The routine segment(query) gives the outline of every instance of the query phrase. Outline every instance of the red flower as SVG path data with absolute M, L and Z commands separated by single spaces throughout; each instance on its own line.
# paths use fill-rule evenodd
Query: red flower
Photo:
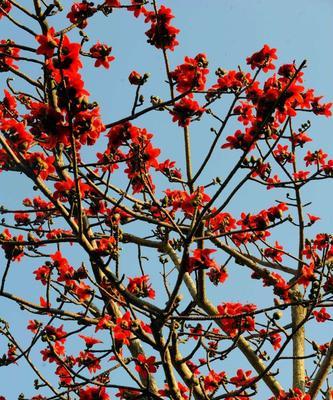
M 322 323 L 320 322 L 324 322 L 330 319 L 331 318 L 330 313 L 329 315 L 326 311 L 326 308 L 322 307 L 319 311 L 313 311 L 313 315 L 315 316 L 317 322 Z
M 74 282 L 73 287 L 73 291 L 81 302 L 83 302 L 88 300 L 91 298 L 93 291 L 91 287 L 87 284 L 81 281 L 81 282 L 78 283 Z
M 50 308 L 51 306 L 51 304 L 41 296 L 40 297 L 40 306 L 43 308 Z
M 45 35 L 38 35 L 37 34 L 36 39 L 40 45 L 37 49 L 37 54 L 41 54 L 47 56 L 45 57 L 50 58 L 53 56 L 55 48 L 57 48 L 57 47 L 59 43 L 59 39 L 55 37 L 55 28 L 51 27 L 47 32 Z
M 87 347 L 87 348 L 91 348 L 92 347 L 96 344 L 104 343 L 102 341 L 93 337 L 91 337 L 83 335 L 80 335 L 78 336 L 84 340 Z
M 138 297 L 148 297 L 154 299 L 155 297 L 155 291 L 151 288 L 151 284 L 148 283 L 149 279 L 149 275 L 144 275 L 140 277 L 130 278 L 128 278 L 129 282 L 127 289 L 128 291 Z
M 8 39 L 9 40 L 0 40 L 0 44 L 5 45 L 4 47 L 0 47 L 0 72 L 5 72 L 9 71 L 10 67 L 16 70 L 19 68 L 14 63 L 19 56 L 20 50 L 19 48 L 15 47 L 15 43 L 12 41 Z
M 40 280 L 44 286 L 45 285 L 46 285 L 51 274 L 51 270 L 49 266 L 44 265 L 40 267 L 33 272 L 36 276 L 35 277 L 36 280 Z
M 189 97 L 183 97 L 179 102 L 175 103 L 174 107 L 170 112 L 173 116 L 172 121 L 174 122 L 178 121 L 179 126 L 185 127 L 189 125 L 192 117 L 197 116 L 197 117 L 201 116 L 205 109 L 201 107 L 197 101 L 193 100 Z
M 101 132 L 105 131 L 105 127 L 100 117 L 100 112 L 98 107 L 95 107 L 91 110 L 85 110 L 77 112 L 73 121 L 73 128 L 75 137 L 79 140 L 81 144 L 93 145 L 99 137 Z
M 105 45 L 107 44 L 102 44 L 98 42 L 90 48 L 90 55 L 97 60 L 95 62 L 95 67 L 97 67 L 101 66 L 101 65 L 107 69 L 109 69 L 110 65 L 110 61 L 111 63 L 115 58 L 114 56 L 110 56 L 111 50 L 112 52 L 112 47 Z
M 111 316 L 107 314 L 104 315 L 104 316 L 100 318 L 96 326 L 95 331 L 96 333 L 99 330 L 105 329 L 109 329 L 111 326 Z
M 224 283 L 228 277 L 228 274 L 225 268 L 223 267 L 218 267 L 217 265 L 212 267 L 211 267 L 209 273 L 208 271 L 207 275 L 212 283 L 216 286 L 220 283 Z
M 117 243 L 116 239 L 112 236 L 108 237 L 110 238 L 103 238 L 96 241 L 97 249 L 94 251 L 101 256 L 106 256 L 110 255 L 115 256 L 117 255 Z
M 64 35 L 58 57 L 52 59 L 48 59 L 46 65 L 57 81 L 62 81 L 62 76 L 67 77 L 71 77 L 76 74 L 79 69 L 83 67 L 80 58 L 80 53 L 81 45 L 78 43 L 71 43 L 67 35 Z M 61 69 L 62 73 L 61 75 L 59 71 Z
M 13 237 L 8 229 L 5 229 L 0 235 L 0 239 L 5 242 L 0 245 L 5 252 L 5 254 L 6 258 L 15 261 L 20 261 L 22 258 L 24 254 L 24 247 L 21 245 L 14 243 L 17 242 L 23 241 L 23 235 L 18 235 L 17 237 Z M 10 243 L 6 243 L 6 241 L 12 242 Z
M 306 181 L 308 176 L 311 173 L 308 171 L 299 171 L 294 173 L 293 172 L 293 176 L 295 180 L 296 181 Z
M 276 240 L 274 248 L 266 248 L 264 251 L 264 256 L 273 260 L 280 263 L 282 262 L 282 257 L 284 253 L 279 250 L 283 250 L 283 246 L 281 246 Z
M 204 378 L 204 389 L 208 391 L 209 392 L 215 392 L 219 387 L 222 383 L 226 381 L 226 373 L 223 371 L 219 373 L 215 372 L 214 370 L 210 370 L 208 376 L 207 374 Z
M 217 251 L 213 249 L 195 249 L 193 252 L 193 256 L 189 258 L 187 272 L 191 273 L 195 270 L 200 269 L 205 269 L 218 267 L 215 261 L 210 258 L 210 254 L 211 254 Z
M 240 303 L 223 303 L 217 307 L 218 311 L 221 316 L 220 323 L 222 329 L 233 338 L 239 333 L 246 331 L 251 331 L 255 329 L 255 323 L 254 316 L 251 314 L 256 310 L 256 306 L 253 304 L 247 304 L 243 305 Z
M 66 337 L 67 333 L 63 330 L 63 325 L 57 328 L 51 325 L 46 325 L 43 331 L 50 341 L 58 342 L 62 344 L 64 344 L 66 341 Z
M 325 164 L 325 159 L 327 158 L 328 154 L 324 153 L 322 149 L 320 149 L 317 151 L 312 152 L 308 150 L 306 156 L 304 157 L 304 161 L 306 161 L 306 166 L 308 166 L 314 164 L 318 166 L 319 166 L 320 163 L 321 165 Z
M 17 122 L 16 120 L 12 119 L 4 119 L 0 125 L 0 129 L 4 131 L 8 134 L 9 139 L 14 148 L 19 151 L 25 152 L 32 146 L 34 142 L 34 137 L 26 129 L 25 124 L 21 122 Z
M 78 365 L 87 367 L 90 373 L 95 373 L 96 371 L 101 369 L 100 362 L 100 360 L 94 356 L 94 354 L 88 351 L 81 351 L 78 357 L 77 358 Z
M 279 185 L 276 184 L 279 184 L 281 181 L 278 175 L 275 174 L 273 177 L 269 178 L 266 180 L 267 186 L 267 190 L 269 190 Z
M 315 223 L 317 221 L 321 219 L 321 218 L 311 214 L 307 213 L 307 215 L 309 219 L 311 225 Z
M 7 90 L 4 90 L 4 95 L 5 95 L 3 99 L 0 103 L 0 115 L 4 118 L 6 118 L 17 117 L 18 113 L 16 109 L 17 105 L 17 103 L 15 97 L 10 94 Z
M 132 6 L 127 7 L 127 8 L 129 11 L 133 11 L 136 18 L 140 16 L 141 14 L 146 15 L 147 11 L 143 5 L 145 4 L 145 0 L 131 0 Z
M 192 216 L 196 208 L 199 210 L 208 202 L 210 201 L 210 196 L 205 193 L 204 191 L 204 187 L 203 186 L 199 186 L 193 193 L 189 194 L 186 192 L 181 192 L 181 201 L 180 206 L 183 212 L 188 216 Z
M 205 89 L 206 77 L 209 71 L 207 68 L 208 62 L 205 54 L 199 53 L 194 59 L 189 57 L 185 57 L 184 64 L 179 65 L 170 75 L 175 82 L 177 91 L 183 93 L 188 91 L 197 90 L 201 91 Z
M 131 323 L 132 323 L 129 310 L 121 317 L 116 319 L 116 323 L 114 327 L 112 328 L 115 340 L 119 342 L 122 345 L 128 345 L 129 343 L 129 339 L 132 335 L 131 330 Z
M 107 6 L 112 7 L 121 7 L 121 5 L 120 0 L 106 0 L 105 2 Z
M 30 214 L 28 213 L 15 213 L 14 216 L 15 221 L 17 225 L 28 225 L 30 222 Z
M 293 162 L 295 158 L 294 154 L 289 151 L 288 145 L 282 146 L 281 144 L 277 144 L 277 149 L 273 151 L 274 156 L 277 162 L 283 165 L 283 164 L 287 163 L 285 162 L 291 163 Z
M 246 133 L 244 134 L 241 130 L 237 130 L 234 134 L 233 136 L 227 136 L 226 141 L 227 139 L 227 143 L 224 144 L 220 147 L 223 149 L 227 148 L 234 149 L 241 149 L 245 151 L 248 151 L 253 149 L 255 145 L 256 138 L 255 136 L 252 128 L 246 128 Z
M 236 376 L 230 378 L 230 382 L 236 386 L 237 387 L 241 387 L 250 384 L 255 378 L 249 376 L 252 374 L 252 370 L 244 371 L 242 369 L 238 369 L 237 372 Z
M 147 380 L 148 374 L 149 373 L 154 373 L 158 370 L 155 364 L 156 360 L 156 357 L 152 356 L 148 358 L 147 358 L 142 354 L 137 355 L 135 370 L 140 374 L 140 376 Z
M 319 103 L 319 100 L 323 97 L 321 96 L 319 97 L 314 97 L 313 101 L 311 102 L 312 110 L 316 115 L 326 115 L 324 116 L 329 117 L 332 115 L 331 108 L 333 103 L 328 103 L 324 104 Z
M 281 346 L 281 342 L 282 338 L 280 334 L 277 332 L 269 332 L 265 329 L 261 329 L 259 332 L 262 338 L 267 339 L 272 345 L 274 350 L 278 350 Z
M 236 221 L 232 216 L 230 213 L 220 213 L 215 216 L 215 217 L 208 219 L 207 220 L 206 225 L 209 226 L 209 227 L 212 232 L 216 232 L 220 233 L 229 232 L 234 229 L 236 229 Z M 216 209 L 211 211 L 214 213 Z
M 74 195 L 76 186 L 74 181 L 70 178 L 66 178 L 66 180 L 58 182 L 54 185 L 56 190 L 53 195 L 55 199 L 65 202 L 68 201 L 69 198 Z M 80 193 L 82 198 L 84 198 L 86 194 L 86 193 L 90 191 L 90 186 L 80 181 L 79 184 Z
M 29 320 L 29 325 L 28 323 L 27 329 L 31 331 L 32 333 L 36 334 L 41 326 L 41 324 L 36 320 Z
M 80 29 L 84 29 L 87 25 L 88 23 L 87 18 L 91 17 L 95 12 L 96 8 L 91 6 L 92 3 L 86 2 L 76 3 L 74 3 L 71 8 L 71 10 L 67 15 L 67 16 L 72 24 L 76 24 Z
M 26 159 L 30 165 L 36 175 L 40 177 L 41 179 L 45 180 L 49 177 L 48 176 L 54 173 L 55 169 L 54 165 L 55 159 L 53 156 L 47 156 L 43 153 L 39 152 L 34 152 L 36 153 L 31 153 L 26 155 Z
M 116 397 L 118 397 L 123 400 L 135 400 L 139 399 L 142 394 L 142 392 L 138 390 L 134 389 L 129 389 L 119 388 Z
M 315 268 L 314 263 L 311 263 L 309 266 L 305 265 L 302 266 L 301 274 L 297 282 L 305 287 L 306 287 L 315 279 L 314 268 Z
M 168 49 L 173 51 L 175 47 L 180 43 L 176 40 L 176 36 L 180 31 L 180 30 L 170 25 L 170 22 L 174 17 L 171 9 L 161 5 L 156 16 L 154 12 L 147 12 L 145 22 L 151 21 L 151 27 L 146 33 L 149 39 L 148 40 L 149 43 L 159 49 Z
M 291 141 L 292 142 L 294 146 L 298 146 L 303 147 L 304 144 L 308 142 L 310 142 L 313 140 L 304 132 L 302 132 L 298 134 L 294 133 L 292 136 Z
M 239 115 L 238 120 L 239 121 L 243 123 L 243 125 L 247 125 L 255 121 L 255 118 L 252 111 L 254 107 L 250 104 L 245 102 L 241 102 L 241 105 L 236 106 L 233 111 L 234 115 Z
M 233 70 L 229 71 L 219 70 L 219 77 L 217 83 L 209 89 L 208 98 L 213 97 L 215 93 L 226 92 L 237 92 L 248 85 L 251 81 L 251 77 L 250 73 L 246 73 L 239 71 Z M 247 96 L 249 100 L 255 97 L 259 97 L 262 95 L 262 91 L 258 89 L 255 90 L 255 94 L 249 91 L 252 89 L 248 89 L 248 94 Z M 255 85 L 254 85 L 251 87 L 254 92 Z
M 270 333 L 268 338 L 273 347 L 274 350 L 279 350 L 277 349 L 281 348 L 281 344 L 282 338 L 280 334 L 278 333 Z
M 73 379 L 69 370 L 63 365 L 58 365 L 57 370 L 56 368 L 55 374 L 59 376 L 60 384 L 66 386 L 71 385 L 73 381 Z
M 91 387 L 88 386 L 84 389 L 80 389 L 79 394 L 79 399 L 82 400 L 110 400 L 109 396 L 106 392 L 106 388 L 104 387 L 99 386 Z
M 189 337 L 193 338 L 194 340 L 198 340 L 199 338 L 203 333 L 203 328 L 201 324 L 199 322 L 195 327 L 191 327 Z
M 271 48 L 267 45 L 265 44 L 263 48 L 259 51 L 255 53 L 250 57 L 246 58 L 247 64 L 251 65 L 251 69 L 260 68 L 262 68 L 263 72 L 267 72 L 271 70 L 275 69 L 275 67 L 272 63 L 272 61 L 277 59 L 276 53 L 276 49 L 275 48 Z
M 311 398 L 309 394 L 306 394 L 303 392 L 298 388 L 293 388 L 295 389 L 291 389 L 286 393 L 285 391 L 281 391 L 279 395 L 277 397 L 273 397 L 268 400 L 311 400 Z
M 54 266 L 57 270 L 59 274 L 59 276 L 58 281 L 61 282 L 69 280 L 73 278 L 74 274 L 74 267 L 70 266 L 66 258 L 63 257 L 61 252 L 57 250 L 57 252 L 50 256 L 54 264 Z
M 2 17 L 9 13 L 12 7 L 12 4 L 7 0 L 1 0 L 0 5 L 1 9 L 0 10 L 0 21 Z
M 177 385 L 180 392 L 181 397 L 185 400 L 187 400 L 189 397 L 185 394 L 188 392 L 188 388 L 181 383 L 179 382 L 178 381 Z M 163 390 L 159 390 L 158 392 L 162 397 L 166 397 L 171 398 L 168 384 L 165 384 L 165 386 Z

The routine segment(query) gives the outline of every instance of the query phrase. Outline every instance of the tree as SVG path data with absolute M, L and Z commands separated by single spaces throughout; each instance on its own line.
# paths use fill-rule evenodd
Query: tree
M 175 28 L 171 9 L 156 2 L 107 0 L 98 4 L 86 1 L 71 3 L 64 8 L 59 1 L 33 0 L 29 7 L 13 0 L 0 0 L 0 18 L 7 19 L 17 28 L 16 36 L 0 42 L 0 70 L 8 81 L 0 107 L 0 178 L 17 173 L 31 183 L 31 191 L 23 195 L 20 209 L 2 206 L 0 243 L 3 250 L 0 296 L 17 304 L 21 310 L 20 322 L 29 320 L 20 341 L 4 315 L 1 320 L 1 343 L 9 346 L 0 361 L 2 367 L 29 365 L 35 375 L 34 387 L 20 399 L 56 399 L 105 400 L 116 397 L 123 399 L 249 399 L 256 395 L 274 400 L 332 398 L 328 377 L 333 363 L 333 344 L 330 331 L 333 285 L 332 263 L 333 235 L 312 230 L 319 218 L 307 212 L 303 194 L 307 187 L 333 177 L 333 160 L 321 149 L 308 147 L 312 139 L 310 117 L 331 116 L 331 103 L 327 103 L 303 82 L 306 61 L 279 65 L 276 49 L 266 44 L 235 70 L 217 69 L 215 78 L 209 70 L 206 53 L 187 56 L 180 65 L 171 66 L 168 55 L 177 48 L 179 28 Z M 145 21 L 148 44 L 156 48 L 156 57 L 163 58 L 165 83 L 168 89 L 165 101 L 149 85 L 149 73 L 130 72 L 127 85 L 133 85 L 134 97 L 129 114 L 117 120 L 102 120 L 99 104 L 91 98 L 84 81 L 83 63 L 94 62 L 96 77 L 100 68 L 111 69 L 115 59 L 111 46 L 102 42 L 91 43 L 85 29 L 98 17 L 105 23 L 122 12 L 131 13 L 134 19 Z M 169 119 L 182 135 L 183 164 L 163 158 L 163 151 L 154 144 L 155 136 L 142 123 L 142 119 L 152 114 Z M 246 186 L 261 193 L 274 192 L 274 200 L 262 209 L 245 202 L 240 214 L 231 213 L 230 206 Z M 225 297 L 228 280 L 236 293 L 238 279 L 246 279 L 249 290 L 263 292 L 261 305 Z M 211 128 L 204 138 L 204 157 L 192 156 L 198 149 L 191 149 L 192 130 L 207 123 Z M 14 287 L 24 263 L 30 269 L 27 293 L 17 292 Z M 220 177 L 209 166 L 217 155 L 224 176 Z M 285 375 L 292 376 L 289 387 L 282 386 L 279 379 Z M 19 39 L 23 30 L 30 38 L 28 44 Z M 327 336 L 326 342 L 317 342 L 318 331 Z M 144 90 L 151 95 L 150 104 L 142 94 Z M 175 151 L 181 146 L 177 143 L 167 151 Z M 18 77 L 19 89 L 11 80 Z

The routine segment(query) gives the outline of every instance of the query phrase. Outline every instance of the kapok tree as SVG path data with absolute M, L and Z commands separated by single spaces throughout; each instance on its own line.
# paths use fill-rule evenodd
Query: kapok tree
M 277 400 L 331 398 L 328 376 L 332 367 L 333 351 L 330 328 L 333 288 L 332 261 L 333 239 L 331 234 L 319 232 L 308 235 L 309 229 L 319 218 L 307 212 L 302 190 L 318 180 L 325 182 L 333 176 L 333 160 L 321 149 L 307 150 L 311 140 L 311 118 L 331 115 L 330 105 L 302 83 L 306 62 L 277 65 L 276 49 L 265 45 L 234 70 L 219 69 L 209 76 L 208 61 L 204 53 L 186 56 L 182 65 L 173 66 L 167 57 L 178 45 L 172 10 L 155 2 L 108 0 L 104 3 L 83 1 L 62 6 L 58 0 L 33 0 L 26 6 L 15 0 L 0 0 L 0 18 L 10 20 L 18 35 L 0 41 L 0 70 L 7 83 L 0 105 L 0 180 L 18 173 L 31 183 L 31 193 L 22 195 L 22 207 L 15 209 L 3 203 L 0 240 L 2 249 L 0 291 L 3 305 L 9 300 L 18 304 L 17 319 L 27 327 L 23 340 L 17 338 L 2 307 L 1 348 L 8 345 L 0 360 L 1 367 L 17 364 L 13 373 L 17 378 L 26 363 L 37 377 L 30 389 L 22 386 L 20 399 L 78 399 L 82 400 L 145 399 L 247 400 L 255 396 Z M 105 15 L 105 23 L 127 11 L 147 23 L 148 44 L 157 49 L 154 54 L 164 60 L 165 75 L 160 77 L 161 88 L 167 84 L 169 94 L 166 100 L 158 97 L 159 89 L 149 88 L 149 74 L 130 70 L 127 85 L 133 85 L 134 102 L 129 102 L 129 113 L 119 120 L 102 121 L 99 100 L 91 98 L 81 74 L 83 63 L 94 63 L 97 77 L 100 68 L 112 69 L 111 45 L 102 42 L 90 43 L 87 33 L 96 15 Z M 169 113 L 170 124 L 177 125 L 183 141 L 183 163 L 163 158 L 163 150 L 154 145 L 154 135 L 142 125 L 140 118 L 149 114 L 158 117 Z M 270 189 L 279 198 L 260 210 L 244 202 L 242 210 L 231 213 L 230 207 L 248 183 L 259 193 Z M 212 131 L 201 132 L 207 150 L 200 162 L 192 162 L 191 130 L 208 120 Z M 240 303 L 238 281 L 233 279 L 234 298 L 226 295 L 229 280 L 240 275 L 247 280 L 248 301 Z M 23 286 L 35 288 L 21 294 L 16 283 L 23 269 L 30 269 L 31 282 Z M 216 177 L 209 163 L 217 153 L 223 177 Z M 266 304 L 253 304 L 251 291 L 261 292 Z M 143 85 L 151 95 L 150 104 L 141 94 Z M 318 331 L 328 336 L 325 342 L 317 342 Z M 168 145 L 168 153 L 179 147 L 179 141 Z M 232 152 L 235 161 L 231 168 L 227 163 Z M 219 116 L 220 104 L 228 110 Z M 281 378 L 290 383 L 287 388 L 280 383 Z

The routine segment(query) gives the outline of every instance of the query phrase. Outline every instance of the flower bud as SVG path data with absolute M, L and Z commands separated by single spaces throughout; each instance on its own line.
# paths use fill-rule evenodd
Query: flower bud
M 134 85 L 138 85 L 142 84 L 142 80 L 143 80 L 142 76 L 138 72 L 133 70 L 130 74 L 128 78 L 130 84 Z

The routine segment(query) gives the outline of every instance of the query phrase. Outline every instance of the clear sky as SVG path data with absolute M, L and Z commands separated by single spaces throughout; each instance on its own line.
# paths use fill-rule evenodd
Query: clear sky
M 169 56 L 172 68 L 183 61 L 184 56 L 194 56 L 200 52 L 206 53 L 211 71 L 219 67 L 227 69 L 246 68 L 245 58 L 258 50 L 266 43 L 272 47 L 276 47 L 280 64 L 289 63 L 295 60 L 298 65 L 306 58 L 308 67 L 305 72 L 305 85 L 314 89 L 328 101 L 333 100 L 333 0 L 167 0 L 163 2 L 175 12 L 174 25 L 180 29 L 179 40 L 180 44 Z M 124 11 L 117 10 L 106 20 L 100 16 L 90 22 L 87 31 L 92 42 L 100 40 L 111 45 L 116 59 L 108 70 L 94 69 L 89 59 L 85 64 L 84 75 L 92 99 L 100 103 L 105 124 L 129 114 L 131 108 L 134 88 L 128 85 L 127 77 L 131 70 L 151 73 L 151 78 L 144 92 L 147 99 L 153 94 L 167 99 L 163 61 L 160 52 L 146 43 L 146 25 Z M 179 144 L 179 131 L 176 126 L 171 124 L 169 115 L 156 113 L 136 121 L 136 125 L 143 126 L 155 134 L 155 144 L 162 148 L 164 158 L 176 159 L 182 168 L 183 158 L 182 148 Z M 22 362 L 18 365 L 0 369 L 0 393 L 9 400 L 16 399 L 20 392 L 31 393 L 32 375 Z M 308 202 L 312 200 L 311 213 L 322 217 L 315 230 L 330 232 L 333 220 L 332 201 L 333 189 L 331 181 L 325 181 L 324 185 L 315 185 L 315 190 L 306 193 Z M 29 183 L 17 175 L 2 173 L 0 177 L 0 203 L 7 207 L 18 206 L 23 198 L 29 194 Z M 271 193 L 264 193 L 258 200 L 258 193 L 247 187 L 229 208 L 238 216 L 242 210 L 257 211 L 271 205 L 276 196 Z M 312 131 L 316 140 L 315 148 L 323 147 L 332 159 L 333 155 L 333 119 L 312 118 Z M 34 283 L 27 285 L 26 281 L 36 265 L 30 261 L 15 265 L 15 274 L 11 277 L 10 288 L 17 293 L 26 293 L 28 297 L 35 288 Z M 248 291 L 245 274 L 232 278 L 224 296 L 234 296 L 234 300 L 246 298 L 264 304 L 266 299 Z M 23 339 L 28 314 L 23 322 L 17 319 L 21 316 L 19 309 L 0 298 L 0 317 L 10 320 L 17 335 Z M 193 128 L 194 162 L 199 160 L 206 148 L 210 125 L 204 121 Z M 18 42 L 31 44 L 31 39 L 13 29 L 2 19 L 0 25 L 0 39 L 11 38 Z M 208 170 L 212 177 L 226 174 L 222 158 L 218 155 L 213 160 Z M 73 251 L 70 256 L 77 266 L 81 260 L 79 252 Z M 0 339 L 0 355 L 6 351 L 5 342 Z M 57 28 L 64 27 L 64 21 L 55 19 Z M 0 88 L 5 85 L 5 76 L 1 75 Z M 22 4 L 31 6 L 32 0 L 22 0 Z M 235 368 L 244 360 L 233 361 Z M 0 260 L 0 271 L 4 266 L 4 260 Z M 214 83 L 215 77 L 212 72 L 210 83 Z M 49 367 L 44 363 L 43 367 L 46 372 Z M 285 375 L 284 379 L 287 383 L 290 378 Z M 219 112 L 223 115 L 223 105 Z M 237 285 L 237 294 L 233 285 Z M 71 4 L 68 0 L 62 3 Z

